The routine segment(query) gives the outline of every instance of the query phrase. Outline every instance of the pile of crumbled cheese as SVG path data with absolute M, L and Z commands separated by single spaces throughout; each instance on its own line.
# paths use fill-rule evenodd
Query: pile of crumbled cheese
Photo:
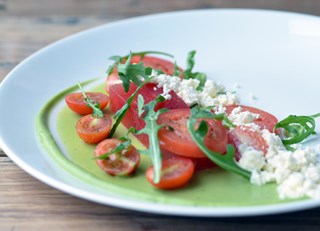
M 259 114 L 251 113 L 247 111 L 242 111 L 242 107 L 236 107 L 228 117 L 231 122 L 238 126 L 244 125 L 255 131 L 259 132 L 268 145 L 268 149 L 266 155 L 262 152 L 244 143 L 239 145 L 238 150 L 240 153 L 241 157 L 238 163 L 240 167 L 252 172 L 251 179 L 251 184 L 262 185 L 270 182 L 274 182 L 278 185 L 277 189 L 280 198 L 298 198 L 307 196 L 313 198 L 320 199 L 320 150 L 317 151 L 314 149 L 297 146 L 295 151 L 289 151 L 283 145 L 280 137 L 272 133 L 265 129 L 261 130 L 261 128 L 252 122 L 259 118 Z M 178 77 L 164 74 L 158 75 L 155 71 L 152 74 L 152 83 L 156 83 L 158 88 L 163 87 L 163 96 L 167 99 L 171 99 L 170 91 L 173 91 L 180 97 L 190 106 L 197 104 L 203 107 L 214 107 L 217 114 L 225 112 L 225 107 L 231 105 L 239 104 L 239 96 L 234 92 L 229 92 L 225 91 L 225 87 L 219 83 L 209 80 L 206 81 L 202 90 L 197 90 L 200 82 L 196 79 L 182 79 Z
M 180 98 L 182 98 L 187 105 L 190 106 L 197 104 L 203 107 L 216 107 L 218 111 L 222 107 L 239 103 L 239 99 L 238 95 L 234 92 L 225 92 L 225 87 L 219 83 L 215 83 L 215 82 L 211 80 L 207 80 L 204 85 L 203 89 L 201 91 L 197 90 L 200 83 L 198 79 L 181 79 L 180 77 L 163 74 L 158 75 L 157 72 L 154 71 L 151 76 L 153 77 L 151 81 L 152 83 L 156 83 L 158 88 L 163 87 L 163 96 L 167 99 L 171 99 L 170 91 L 174 91 Z
M 260 127 L 253 123 L 252 123 L 258 115 L 248 112 L 242 112 L 240 107 L 236 107 L 228 118 L 237 125 L 246 125 L 259 132 L 268 145 L 268 149 L 266 155 L 261 151 L 255 150 L 254 148 L 244 144 L 239 145 L 238 150 L 242 156 L 238 162 L 239 166 L 252 172 L 251 179 L 251 183 L 261 185 L 271 182 L 276 182 L 278 186 L 277 188 L 280 199 L 291 198 L 310 197 L 316 199 L 320 199 L 320 154 L 318 150 L 307 147 L 308 148 L 303 148 L 298 144 L 295 151 L 288 151 L 283 145 L 279 136 L 266 130 L 267 129 L 260 130 Z

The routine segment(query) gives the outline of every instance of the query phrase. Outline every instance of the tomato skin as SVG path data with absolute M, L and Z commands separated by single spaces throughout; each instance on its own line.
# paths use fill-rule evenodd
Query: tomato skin
M 92 144 L 98 143 L 107 137 L 111 129 L 112 125 L 112 120 L 110 116 L 104 113 L 104 117 L 100 118 L 95 117 L 91 114 L 88 115 L 84 116 L 79 119 L 76 125 L 76 130 L 79 137 L 81 139 L 87 143 Z
M 85 101 L 83 96 L 82 93 L 70 93 L 72 94 L 68 94 L 65 98 L 66 103 L 70 109 L 80 115 L 87 115 L 92 113 L 92 108 L 89 107 Z M 109 101 L 109 97 L 106 95 L 102 93 L 98 92 L 87 92 L 86 94 L 88 98 L 95 102 L 99 103 L 101 109 L 103 109 L 108 105 Z
M 233 106 L 228 106 L 226 107 L 226 111 L 227 115 L 231 114 L 232 110 L 240 106 L 242 109 L 242 111 L 248 111 L 255 114 L 259 114 L 259 118 L 252 122 L 262 127 L 260 128 L 262 129 L 268 129 L 272 133 L 275 126 L 278 122 L 278 119 L 273 115 L 267 112 L 260 109 L 248 106 L 238 105 L 231 105 Z
M 160 181 L 159 183 L 155 183 L 153 182 L 154 174 L 154 168 L 152 167 L 148 168 L 146 172 L 146 177 L 149 183 L 156 187 L 156 188 L 169 190 L 179 188 L 187 184 L 192 177 L 194 172 L 194 165 L 193 161 L 188 158 L 180 157 L 172 157 L 174 158 L 167 159 L 162 162 L 162 171 Z
M 116 154 L 112 154 L 108 159 L 104 160 L 96 159 L 97 164 L 102 170 L 111 175 L 116 176 L 125 176 L 133 174 L 133 173 L 138 166 L 140 161 L 140 155 L 136 149 L 131 145 L 128 149 L 122 152 L 120 157 L 116 156 Z M 104 154 L 112 151 L 116 146 L 122 142 L 119 139 L 113 138 L 109 139 L 106 139 L 100 142 L 96 147 L 94 151 L 94 156 L 97 157 Z
M 190 109 L 175 109 L 162 114 L 158 118 L 158 124 L 170 126 L 173 130 L 166 127 L 160 129 L 158 134 L 160 142 L 160 148 L 181 156 L 196 158 L 202 158 L 207 156 L 203 153 L 193 140 L 187 128 L 187 120 L 190 115 Z M 206 119 L 208 127 L 208 131 L 207 135 L 204 140 L 207 147 L 211 150 L 215 152 L 221 153 L 225 153 L 228 140 L 227 129 L 223 126 L 221 122 L 214 119 Z

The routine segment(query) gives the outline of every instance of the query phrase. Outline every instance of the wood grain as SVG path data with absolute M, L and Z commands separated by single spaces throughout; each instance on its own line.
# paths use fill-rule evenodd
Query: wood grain
M 0 201 L 0 230 L 60 230 L 64 229 L 77 230 L 96 230 L 100 229 L 109 230 L 191 230 L 214 230 L 218 227 L 222 228 L 216 230 L 240 230 L 244 228 L 247 230 L 269 230 L 276 225 L 279 229 L 290 230 L 300 230 L 305 227 L 308 230 L 318 230 L 320 223 L 320 209 L 309 210 L 305 212 L 294 213 L 281 215 L 245 218 L 245 222 L 242 222 L 244 218 L 192 218 L 165 216 L 156 215 L 134 212 L 97 204 L 73 197 L 58 191 L 40 182 L 19 169 L 6 157 L 0 157 L 0 165 L 1 173 L 0 190 L 1 194 Z M 302 216 L 304 220 L 303 224 L 301 221 Z
M 0 148 L 0 231 L 45 230 L 143 230 L 147 231 L 156 230 L 284 230 L 318 230 L 320 225 L 320 209 L 312 209 L 296 213 L 268 216 L 245 218 L 209 218 L 192 218 L 164 216 L 134 212 L 97 204 L 68 195 L 44 184 L 26 173 L 13 163 Z M 320 15 L 320 0 L 188 0 L 53 0 L 0 0 L 0 82 L 4 79 L 8 72 L 24 59 L 36 51 L 57 40 L 74 33 L 88 28 L 121 19 L 131 17 L 169 11 L 195 9 L 220 8 L 259 8 L 289 11 Z

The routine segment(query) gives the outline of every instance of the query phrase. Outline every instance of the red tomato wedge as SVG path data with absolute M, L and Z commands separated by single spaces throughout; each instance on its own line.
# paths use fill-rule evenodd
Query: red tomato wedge
M 273 132 L 273 129 L 278 122 L 277 118 L 271 114 L 267 112 L 254 107 L 238 105 L 233 105 L 231 106 L 227 106 L 226 108 L 226 112 L 228 116 L 232 111 L 235 108 L 240 106 L 242 109 L 242 111 L 248 111 L 255 114 L 259 114 L 259 118 L 257 119 L 253 122 L 261 127 L 261 129 L 267 129 L 271 132 Z
M 68 94 L 65 98 L 65 100 L 67 104 L 70 109 L 78 114 L 83 115 L 87 115 L 92 113 L 92 108 L 88 106 L 83 97 L 82 93 L 70 93 L 72 94 Z M 103 109 L 108 105 L 109 101 L 109 97 L 106 95 L 102 93 L 96 92 L 89 92 L 85 94 L 87 95 L 87 97 L 93 101 L 99 103 L 101 109 Z
M 252 129 L 252 128 L 245 126 L 238 126 L 229 132 L 229 139 L 235 146 L 238 150 L 239 145 L 242 144 L 246 144 L 250 146 L 259 151 L 261 151 L 265 154 L 267 153 L 268 147 L 267 143 L 266 142 L 263 138 L 260 132 Z M 239 160 L 241 156 L 239 152 L 237 152 L 236 155 L 236 159 Z
M 174 73 L 174 63 L 171 62 L 157 57 L 148 56 L 144 56 L 142 60 L 141 58 L 142 57 L 137 55 L 132 57 L 131 61 L 132 65 L 134 63 L 138 63 L 143 62 L 145 67 L 151 67 L 151 68 L 159 70 L 166 74 L 171 75 L 175 74 Z M 113 84 L 117 84 L 121 83 L 121 82 L 117 73 L 117 72 L 116 68 L 113 73 L 112 73 L 107 77 L 106 84 L 106 92 L 109 93 L 109 89 Z M 180 73 L 182 73 L 182 69 L 180 67 L 179 69 Z
M 111 109 L 114 113 L 120 109 L 126 102 L 127 100 L 137 88 L 134 84 L 131 84 L 128 92 L 125 94 L 122 84 L 115 84 L 110 87 L 109 95 L 111 99 L 110 104 Z M 139 130 L 145 126 L 145 122 L 140 118 L 138 117 L 137 108 L 138 108 L 137 103 L 137 96 L 132 103 L 130 108 L 125 117 L 123 118 L 122 123 L 125 127 L 129 128 L 130 127 L 134 127 Z M 189 106 L 179 97 L 173 92 L 170 92 L 172 98 L 158 104 L 155 109 L 156 111 L 162 108 L 172 109 L 181 108 L 189 109 Z M 146 85 L 140 89 L 139 93 L 144 97 L 145 103 L 149 102 L 156 98 L 158 95 L 162 93 L 162 89 L 156 88 L 155 89 L 156 85 L 151 83 Z M 148 139 L 146 135 L 139 135 L 138 138 L 144 145 L 148 146 Z
M 104 117 L 100 118 L 95 117 L 91 114 L 89 114 L 79 119 L 76 125 L 76 130 L 78 135 L 81 139 L 87 143 L 92 144 L 97 143 L 101 141 L 107 137 L 111 129 L 112 125 L 112 120 L 110 116 L 105 114 Z
M 162 125 L 166 125 L 172 128 L 171 130 L 167 127 L 160 129 L 159 133 L 160 147 L 165 150 L 181 156 L 196 158 L 201 158 L 206 157 L 200 149 L 193 140 L 187 128 L 187 121 L 190 115 L 190 109 L 174 109 L 160 115 L 157 122 Z M 205 141 L 206 146 L 211 150 L 215 152 L 221 153 L 225 153 L 228 139 L 227 130 L 222 124 L 221 122 L 214 119 L 206 119 L 208 127 L 208 132 Z
M 250 146 L 259 151 L 261 151 L 265 154 L 267 153 L 268 147 L 267 143 L 263 138 L 260 131 L 257 131 L 247 126 L 239 126 L 229 132 L 229 139 L 231 143 L 233 143 L 238 150 L 239 144 L 246 144 Z M 240 105 L 243 111 L 248 111 L 259 115 L 259 118 L 252 122 L 260 126 L 261 130 L 266 129 L 273 133 L 273 129 L 278 121 L 276 117 L 269 113 L 260 109 L 248 106 L 244 106 Z M 230 114 L 234 108 L 239 106 L 228 106 L 226 110 L 226 114 Z M 237 161 L 240 157 L 240 152 L 236 152 L 236 157 Z
M 162 164 L 162 168 L 160 182 L 158 183 L 154 183 L 153 181 L 154 175 L 154 171 L 153 167 L 148 168 L 146 172 L 146 176 L 149 183 L 153 185 L 155 187 L 161 189 L 174 189 L 179 188 L 187 184 L 192 177 L 194 172 L 194 165 L 193 161 L 188 158 L 179 157 L 175 157 L 163 161 Z
M 138 166 L 140 161 L 140 155 L 134 147 L 130 144 L 129 148 L 124 150 L 119 153 L 115 153 L 111 154 L 107 159 L 96 159 L 97 164 L 102 170 L 111 175 L 120 176 L 131 175 Z M 94 157 L 98 157 L 111 152 L 122 142 L 118 139 L 113 138 L 111 139 L 106 139 L 100 142 L 96 147 L 94 151 Z

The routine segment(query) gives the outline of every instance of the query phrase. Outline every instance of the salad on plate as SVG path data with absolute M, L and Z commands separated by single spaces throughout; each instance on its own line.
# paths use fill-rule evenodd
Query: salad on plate
M 320 117 L 320 113 L 309 115 L 291 115 L 279 121 L 274 115 L 261 109 L 241 104 L 240 98 L 236 91 L 228 91 L 221 83 L 208 79 L 205 73 L 194 71 L 196 51 L 188 52 L 186 69 L 180 68 L 176 62 L 158 57 L 161 55 L 173 59 L 172 55 L 161 52 L 150 51 L 133 53 L 123 56 L 112 56 L 113 64 L 108 67 L 104 93 L 98 92 L 86 92 L 79 82 L 79 92 L 66 94 L 65 101 L 69 108 L 80 116 L 75 127 L 79 139 L 86 143 L 95 147 L 92 155 L 98 167 L 108 175 L 132 178 L 139 167 L 141 156 L 147 156 L 152 163 L 144 173 L 150 186 L 163 190 L 182 190 L 193 178 L 196 173 L 209 168 L 219 168 L 240 176 L 258 187 L 271 183 L 276 184 L 278 196 L 282 199 L 309 198 L 320 199 L 320 149 L 308 147 L 300 143 L 316 134 L 316 118 Z M 140 141 L 144 148 L 135 147 L 131 141 L 132 134 Z M 119 135 L 118 129 L 121 124 L 128 129 Z

